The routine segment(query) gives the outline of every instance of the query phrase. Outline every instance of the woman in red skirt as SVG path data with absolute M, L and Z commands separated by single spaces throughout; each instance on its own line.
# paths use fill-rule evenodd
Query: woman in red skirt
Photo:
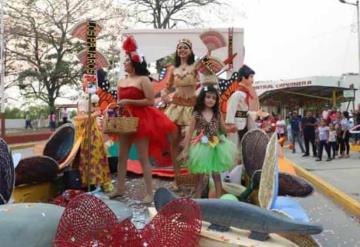
M 166 148 L 168 134 L 176 132 L 176 125 L 168 119 L 166 115 L 154 107 L 154 94 L 153 87 L 149 78 L 149 73 L 145 60 L 136 51 L 137 48 L 135 40 L 131 37 L 127 37 L 123 45 L 123 48 L 127 55 L 124 64 L 124 69 L 128 76 L 118 82 L 118 93 L 119 99 L 118 104 L 127 108 L 131 113 L 135 117 L 139 118 L 138 128 L 136 133 L 129 135 L 120 135 L 120 148 L 118 166 L 117 184 L 114 191 L 110 195 L 111 198 L 123 195 L 125 190 L 126 167 L 128 158 L 128 153 L 133 142 L 137 148 L 139 161 L 142 166 L 144 176 L 145 188 L 145 196 L 143 200 L 144 203 L 150 203 L 153 199 L 152 182 L 151 165 L 149 160 L 149 156 L 158 158 L 162 155 L 162 151 Z

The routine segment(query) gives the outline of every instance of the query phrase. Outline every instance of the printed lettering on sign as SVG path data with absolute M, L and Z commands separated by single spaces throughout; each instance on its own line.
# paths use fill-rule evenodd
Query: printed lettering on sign
M 94 21 L 90 21 L 88 22 L 87 37 L 87 58 L 86 73 L 94 75 L 96 72 L 96 29 L 96 22 Z

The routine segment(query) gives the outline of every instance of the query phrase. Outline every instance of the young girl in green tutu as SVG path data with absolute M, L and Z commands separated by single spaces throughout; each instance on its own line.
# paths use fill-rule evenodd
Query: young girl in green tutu
M 220 173 L 230 169 L 234 164 L 236 149 L 235 145 L 225 137 L 225 126 L 220 114 L 219 105 L 219 95 L 216 89 L 212 86 L 205 86 L 198 95 L 196 104 L 194 108 L 190 126 L 185 138 L 185 147 L 182 154 L 179 156 L 184 160 L 186 160 L 184 165 L 189 169 L 190 173 L 197 175 L 196 197 L 200 197 L 202 192 L 204 176 L 206 174 L 212 175 L 215 185 L 216 197 L 221 197 L 221 180 Z

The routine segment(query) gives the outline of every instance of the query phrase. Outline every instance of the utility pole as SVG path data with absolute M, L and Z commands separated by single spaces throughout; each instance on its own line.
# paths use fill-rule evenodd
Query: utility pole
M 357 34 L 358 52 L 357 56 L 358 58 L 358 84 L 357 88 L 360 89 L 360 5 L 359 0 L 356 0 L 356 2 L 348 2 L 344 0 L 338 0 L 342 3 L 351 5 L 356 7 L 357 17 L 356 21 L 357 23 Z M 355 102 L 355 92 L 354 90 L 354 94 L 353 105 Z
M 357 25 L 358 47 L 358 60 L 359 62 L 358 67 L 358 72 L 360 77 L 360 13 L 359 4 L 359 0 L 355 0 L 357 1 L 353 3 L 352 2 L 348 2 L 344 0 L 338 0 L 342 3 L 351 5 L 356 7 L 357 14 L 357 18 L 356 23 L 357 21 Z

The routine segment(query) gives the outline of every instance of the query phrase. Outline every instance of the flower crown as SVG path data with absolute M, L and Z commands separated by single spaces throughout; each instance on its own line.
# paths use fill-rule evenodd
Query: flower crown
M 130 56 L 131 60 L 138 63 L 142 63 L 143 62 L 143 58 L 138 52 L 138 48 L 137 44 L 135 40 L 132 36 L 127 36 L 124 42 L 123 41 L 123 46 L 122 46 L 126 53 L 127 54 Z
M 185 38 L 181 38 L 183 39 L 180 39 L 177 46 L 178 46 L 182 43 L 186 44 L 188 46 L 192 49 L 192 43 L 189 39 Z

